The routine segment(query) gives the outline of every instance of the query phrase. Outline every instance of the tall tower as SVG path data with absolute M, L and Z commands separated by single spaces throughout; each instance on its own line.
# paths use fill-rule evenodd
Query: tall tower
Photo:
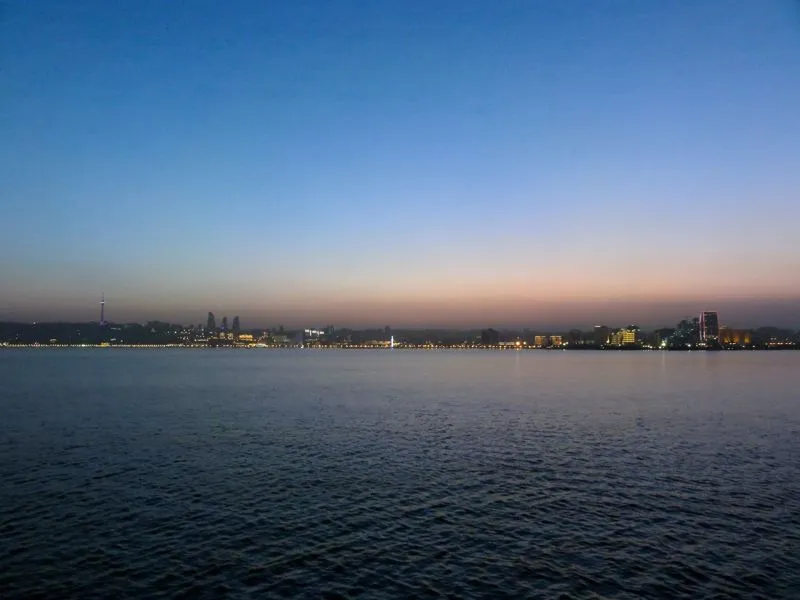
M 207 329 L 208 333 L 214 333 L 216 329 L 215 317 L 212 311 L 208 313 L 207 322 Z
M 240 332 L 240 321 L 239 316 L 235 316 L 233 320 L 232 329 L 233 336 L 235 340 L 238 340 Z
M 104 325 L 105 324 L 104 313 L 105 300 L 104 299 L 104 293 L 101 293 L 101 298 L 100 305 L 101 309 L 100 316 L 100 325 Z

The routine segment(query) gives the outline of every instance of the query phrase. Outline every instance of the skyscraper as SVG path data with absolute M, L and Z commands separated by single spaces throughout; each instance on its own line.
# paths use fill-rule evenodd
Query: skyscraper
M 227 316 L 223 316 L 221 324 L 221 328 L 223 332 L 227 332 L 228 330 L 228 325 Z
M 701 341 L 719 341 L 719 326 L 718 313 L 714 311 L 704 311 L 700 317 L 700 337 Z
M 104 312 L 105 301 L 104 298 L 104 293 L 102 293 L 101 295 L 100 308 L 101 306 L 100 319 L 99 325 L 105 325 Z
M 596 325 L 593 332 L 594 334 L 594 341 L 597 346 L 601 346 L 606 344 L 609 342 L 610 330 L 608 326 L 604 325 Z
M 235 340 L 238 340 L 240 333 L 240 321 L 239 316 L 235 316 L 233 320 L 232 326 L 232 330 L 233 336 Z
M 215 332 L 216 328 L 215 317 L 212 311 L 208 313 L 207 324 L 207 329 L 208 333 L 212 333 Z

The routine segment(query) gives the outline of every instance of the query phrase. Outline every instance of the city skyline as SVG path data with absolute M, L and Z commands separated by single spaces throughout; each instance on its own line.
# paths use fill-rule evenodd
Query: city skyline
M 382 329 L 389 326 L 400 329 L 476 330 L 486 327 L 498 327 L 509 330 L 528 329 L 563 331 L 574 329 L 589 331 L 600 324 L 620 326 L 634 324 L 646 329 L 656 329 L 670 326 L 679 320 L 697 318 L 702 331 L 705 316 L 710 314 L 714 316 L 712 336 L 718 336 L 720 327 L 751 328 L 772 326 L 800 330 L 795 324 L 797 315 L 796 306 L 793 301 L 785 305 L 789 318 L 779 318 L 780 312 L 772 312 L 772 321 L 758 321 L 751 319 L 742 319 L 742 312 L 735 312 L 736 303 L 716 302 L 721 306 L 734 309 L 733 316 L 725 312 L 720 318 L 718 310 L 703 310 L 698 313 L 694 307 L 683 306 L 688 309 L 681 313 L 675 312 L 659 320 L 642 320 L 641 304 L 621 304 L 627 311 L 622 319 L 615 317 L 621 309 L 620 304 L 610 308 L 600 303 L 593 307 L 594 320 L 573 321 L 563 320 L 547 320 L 546 313 L 539 315 L 539 322 L 532 318 L 515 322 L 506 318 L 487 318 L 487 313 L 471 322 L 454 321 L 438 323 L 419 322 L 397 322 L 390 319 L 374 319 L 370 322 L 363 320 L 359 322 L 337 321 L 339 327 L 358 329 Z M 30 319 L 17 319 L 4 317 L 0 312 L 0 322 L 32 322 L 53 323 L 57 322 L 138 323 L 157 321 L 187 325 L 199 325 L 211 330 L 218 329 L 229 330 L 227 313 L 221 311 L 217 322 L 216 311 L 205 311 L 200 319 L 196 310 L 182 315 L 140 315 L 136 318 L 129 318 L 126 312 L 119 313 L 116 319 L 106 319 L 106 294 L 102 293 L 99 303 L 93 305 L 94 311 L 99 306 L 100 320 L 91 317 L 85 307 L 72 318 L 49 318 L 40 316 Z M 280 315 L 273 313 L 271 318 L 256 317 L 248 322 L 249 315 L 245 313 L 246 328 L 269 328 L 281 325 L 289 328 L 300 329 L 333 321 L 312 312 L 295 314 L 289 320 L 281 319 Z M 230 330 L 239 329 L 240 315 L 232 311 L 233 318 Z M 335 311 L 328 311 L 327 316 L 335 315 Z
M 654 328 L 710 308 L 735 327 L 770 325 L 800 328 L 800 259 L 795 240 L 800 207 L 800 176 L 794 163 L 800 152 L 800 12 L 792 2 L 739 0 L 686 5 L 644 3 L 410 2 L 393 6 L 364 2 L 225 3 L 190 6 L 145 1 L 127 9 L 97 1 L 21 3 L 4 7 L 0 26 L 5 92 L 0 98 L 1 218 L 11 224 L 0 238 L 0 320 L 96 320 L 98 298 L 104 290 L 108 320 L 203 322 L 210 307 L 260 325 L 334 322 L 346 326 L 555 327 L 634 322 Z
M 218 324 L 214 312 L 209 312 L 205 324 L 167 322 L 157 319 L 142 323 L 115 323 L 102 320 L 103 304 L 101 300 L 101 321 L 77 323 L 52 322 L 12 323 L 0 321 L 0 347 L 7 348 L 92 346 L 97 347 L 274 348 L 357 349 L 475 349 L 518 350 L 539 349 L 562 350 L 652 350 L 683 351 L 795 350 L 800 348 L 800 330 L 772 327 L 736 328 L 721 324 L 717 311 L 703 311 L 699 316 L 683 318 L 673 326 L 648 329 L 635 324 L 620 326 L 596 325 L 589 330 L 574 327 L 561 331 L 526 328 L 406 329 L 387 326 L 360 329 L 328 325 L 286 329 L 283 325 L 268 327 L 242 327 L 239 315 L 234 316 L 231 327 L 225 315 Z

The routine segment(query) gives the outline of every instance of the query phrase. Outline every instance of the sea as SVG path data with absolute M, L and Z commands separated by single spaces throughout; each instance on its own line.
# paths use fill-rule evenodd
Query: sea
M 402 350 L 88 349 L 0 349 L 0 598 L 54 598 L 355 598 L 757 599 L 800 598 L 800 352 L 653 352 Z

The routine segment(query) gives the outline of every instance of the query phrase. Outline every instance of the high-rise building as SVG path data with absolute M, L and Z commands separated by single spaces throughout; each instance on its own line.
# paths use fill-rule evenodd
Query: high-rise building
M 674 348 L 691 348 L 700 341 L 699 320 L 697 317 L 691 318 L 687 317 L 677 324 L 675 330 L 668 340 L 667 347 Z
M 207 332 L 212 333 L 216 331 L 216 326 L 215 317 L 213 312 L 209 312 L 208 314 L 207 321 Z
M 603 345 L 608 344 L 609 341 L 610 331 L 609 327 L 605 325 L 595 325 L 594 328 L 594 343 L 599 346 Z
M 625 345 L 636 344 L 639 340 L 639 330 L 638 326 L 632 325 L 622 330 L 622 344 Z
M 224 333 L 228 331 L 228 325 L 227 316 L 223 316 L 221 324 L 221 329 Z
M 233 339 L 238 340 L 242 330 L 242 328 L 239 322 L 239 317 L 237 316 L 233 318 Z
M 633 345 L 639 343 L 639 327 L 635 325 L 630 325 L 627 327 L 619 329 L 612 333 L 610 337 L 610 343 L 615 346 L 620 346 Z
M 701 341 L 719 341 L 719 326 L 718 313 L 714 311 L 705 311 L 700 316 L 700 337 Z

